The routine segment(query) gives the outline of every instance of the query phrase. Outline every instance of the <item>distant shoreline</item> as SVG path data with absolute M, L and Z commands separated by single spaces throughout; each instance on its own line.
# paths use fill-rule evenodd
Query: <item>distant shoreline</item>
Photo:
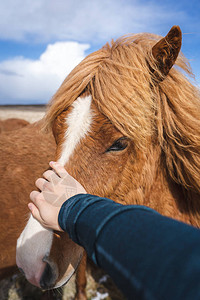
M 46 105 L 41 105 L 43 104 L 39 105 L 38 104 L 36 105 L 0 105 L 0 109 L 1 111 L 4 110 L 11 110 L 9 111 L 13 110 L 22 111 L 20 110 L 27 111 L 45 111 L 46 109 Z
M 45 104 L 26 104 L 28 105 L 24 104 L 0 104 L 0 108 L 5 107 L 44 107 L 47 105 Z

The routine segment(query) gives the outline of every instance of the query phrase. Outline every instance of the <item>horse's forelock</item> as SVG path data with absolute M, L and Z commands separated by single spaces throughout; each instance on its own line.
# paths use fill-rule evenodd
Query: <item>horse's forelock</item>
M 144 128 L 140 140 L 142 146 L 142 139 L 143 143 L 147 135 L 150 135 L 149 121 L 147 121 L 152 115 L 152 110 L 153 104 L 151 92 L 149 85 L 151 78 L 146 61 L 147 52 L 143 50 L 138 41 L 140 35 L 136 35 L 131 37 L 125 37 L 117 40 L 110 45 L 108 43 L 101 49 L 91 54 L 82 61 L 68 76 L 52 99 L 48 110 L 46 116 L 45 128 L 51 127 L 52 123 L 59 114 L 76 100 L 87 87 L 90 90 L 93 100 L 96 101 L 98 107 L 113 123 L 119 129 L 127 135 L 137 137 L 136 133 L 139 127 Z M 131 51 L 135 44 L 136 51 Z M 144 35 L 141 39 L 144 40 Z M 118 114 L 119 110 L 122 113 Z

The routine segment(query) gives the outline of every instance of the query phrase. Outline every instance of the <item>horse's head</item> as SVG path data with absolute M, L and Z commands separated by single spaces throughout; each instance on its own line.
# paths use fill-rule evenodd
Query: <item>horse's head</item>
M 54 97 L 46 117 L 47 125 L 52 127 L 57 145 L 57 159 L 85 188 L 90 193 L 111 198 L 116 201 L 126 204 L 145 204 L 157 208 L 151 197 L 153 193 L 160 200 L 162 187 L 155 184 L 161 176 L 160 169 L 174 164 L 169 152 L 169 159 L 162 160 L 163 152 L 171 151 L 167 140 L 173 135 L 171 124 L 176 127 L 173 108 L 177 103 L 173 104 L 170 111 L 166 109 L 169 99 L 178 98 L 175 86 L 188 81 L 177 71 L 172 68 L 177 58 L 181 45 L 181 32 L 179 27 L 173 27 L 165 38 L 147 34 L 125 37 L 113 42 L 111 46 L 107 44 L 100 50 L 88 56 L 76 67 L 66 79 Z M 57 287 L 68 281 L 79 263 L 83 249 L 72 242 L 66 233 L 58 233 L 47 230 L 31 217 L 27 225 L 18 240 L 17 249 L 17 260 L 19 267 L 23 269 L 28 280 L 39 286 L 46 288 Z M 177 59 L 179 67 L 186 68 L 185 60 L 181 57 Z M 175 175 L 177 180 L 181 179 L 177 168 Z M 173 176 L 170 172 L 166 176 Z M 170 89 L 171 98 L 168 94 Z

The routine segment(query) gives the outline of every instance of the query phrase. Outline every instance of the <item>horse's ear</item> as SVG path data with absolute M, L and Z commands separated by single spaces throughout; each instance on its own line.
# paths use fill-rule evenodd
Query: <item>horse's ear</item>
M 154 70 L 153 72 L 155 77 L 157 81 L 162 81 L 167 75 L 174 64 L 178 56 L 181 47 L 182 41 L 182 33 L 179 26 L 173 26 L 166 36 L 163 38 L 153 46 L 152 51 L 153 57 L 155 58 L 158 70 L 158 71 Z

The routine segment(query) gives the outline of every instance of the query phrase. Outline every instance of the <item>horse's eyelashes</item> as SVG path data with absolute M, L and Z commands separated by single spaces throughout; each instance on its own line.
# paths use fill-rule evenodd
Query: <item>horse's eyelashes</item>
M 117 151 L 121 151 L 125 149 L 128 145 L 127 138 L 125 137 L 124 137 L 117 139 L 106 151 L 106 152 Z

